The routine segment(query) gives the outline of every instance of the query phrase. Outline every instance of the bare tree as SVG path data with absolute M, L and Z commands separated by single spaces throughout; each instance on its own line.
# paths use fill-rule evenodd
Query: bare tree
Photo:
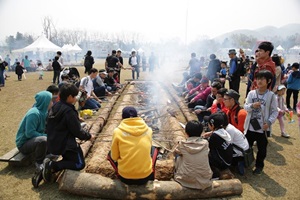
M 42 20 L 42 24 L 44 33 L 45 35 L 49 40 L 55 42 L 53 41 L 58 42 L 56 41 L 55 41 L 57 37 L 58 34 L 55 26 L 51 17 L 49 16 L 45 16 Z

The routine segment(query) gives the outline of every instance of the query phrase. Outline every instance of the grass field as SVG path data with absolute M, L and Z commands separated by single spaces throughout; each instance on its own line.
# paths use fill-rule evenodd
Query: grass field
M 297 122 L 289 124 L 286 120 L 286 130 L 291 136 L 290 140 L 280 137 L 280 132 L 277 120 L 273 128 L 273 134 L 269 141 L 268 151 L 263 175 L 257 176 L 253 176 L 249 168 L 246 172 L 246 176 L 236 176 L 242 181 L 244 191 L 241 197 L 231 197 L 228 199 L 300 199 L 299 183 L 300 177 L 299 173 L 300 169 L 300 138 Z M 39 91 L 44 90 L 51 84 L 52 72 L 45 72 L 44 80 L 38 80 L 38 73 L 26 73 L 27 79 L 22 81 L 18 81 L 16 76 L 13 72 L 9 72 L 11 77 L 7 80 L 6 85 L 0 92 L 0 136 L 1 140 L 0 151 L 0 155 L 4 154 L 15 147 L 15 138 L 19 123 L 27 111 L 34 104 L 34 95 Z M 89 199 L 87 198 L 68 194 L 58 191 L 58 184 L 41 184 L 38 189 L 33 188 L 31 184 L 31 178 L 34 172 L 34 166 L 24 167 L 9 167 L 7 163 L 0 163 L 0 199 Z M 165 73 L 165 80 L 171 81 L 181 79 L 180 71 L 172 74 Z M 131 72 L 128 70 L 122 72 L 121 80 L 127 79 L 131 78 Z M 95 67 L 99 69 L 104 67 L 103 60 L 97 60 Z M 245 96 L 245 84 L 241 82 L 241 97 Z M 78 67 L 81 75 L 83 78 L 83 67 Z M 142 73 L 141 78 L 145 77 L 148 73 Z M 153 77 L 160 77 L 156 73 Z M 245 100 L 242 97 L 241 103 Z

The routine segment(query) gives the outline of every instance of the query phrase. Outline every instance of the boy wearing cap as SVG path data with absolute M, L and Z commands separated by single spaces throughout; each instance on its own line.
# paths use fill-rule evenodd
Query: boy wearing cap
M 230 172 L 229 168 L 231 164 L 232 160 L 233 152 L 233 148 L 231 144 L 231 140 L 232 140 L 230 135 L 224 128 L 224 117 L 219 113 L 215 113 L 211 115 L 210 115 L 208 119 L 208 126 L 211 131 L 212 129 L 212 133 L 209 139 L 209 160 L 210 166 L 213 172 L 214 173 L 213 178 L 220 177 L 220 179 L 228 179 L 233 178 L 233 174 Z
M 117 175 L 122 182 L 129 185 L 139 185 L 146 184 L 148 180 L 154 180 L 154 173 L 156 158 L 158 153 L 156 149 L 152 148 L 152 130 L 147 125 L 142 118 L 138 117 L 136 109 L 133 107 L 128 106 L 123 109 L 122 114 L 122 120 L 119 126 L 114 130 L 111 147 L 111 152 L 109 153 L 107 158 L 110 162 L 115 170 Z M 151 157 L 152 150 L 154 152 Z
M 231 124 L 235 127 L 242 132 L 244 132 L 244 123 L 247 115 L 247 111 L 241 108 L 240 104 L 239 103 L 239 99 L 240 95 L 235 91 L 231 89 L 230 90 L 224 94 L 224 96 L 223 101 L 225 105 L 229 110 L 227 113 L 229 122 Z
M 208 145 L 208 141 L 201 138 L 201 134 L 203 130 L 203 125 L 199 122 L 194 120 L 190 121 L 186 124 L 185 131 L 188 137 L 186 141 L 180 141 L 177 148 L 175 150 L 176 155 L 180 155 L 175 159 L 175 172 L 174 177 L 175 181 L 179 182 L 182 186 L 195 189 L 204 189 L 212 185 L 211 179 L 212 177 L 212 172 L 209 165 L 208 156 L 209 150 Z
M 292 71 L 293 71 L 289 76 L 287 82 L 287 91 L 286 100 L 287 108 L 289 109 L 293 109 L 294 112 L 296 112 L 296 105 L 298 101 L 298 95 L 300 88 L 300 76 L 299 67 L 299 63 L 293 63 L 292 66 Z M 293 93 L 293 108 L 291 108 L 290 103 L 290 98 Z
M 273 77 L 272 73 L 267 70 L 261 70 L 256 75 L 256 80 L 258 89 L 250 91 L 247 96 L 246 101 L 244 107 L 248 114 L 246 118 L 244 126 L 246 134 L 250 147 L 254 146 L 253 145 L 254 141 L 256 141 L 258 150 L 256 160 L 256 167 L 252 173 L 258 175 L 262 173 L 264 166 L 264 159 L 266 158 L 268 141 L 267 137 L 270 136 L 271 126 L 276 120 L 278 113 L 277 107 L 278 107 L 276 96 L 272 91 L 268 89 L 272 83 Z
M 286 89 L 287 88 L 283 85 L 279 85 L 276 92 L 278 105 L 278 113 L 279 111 L 277 118 L 278 119 L 281 131 L 281 136 L 289 139 L 290 135 L 285 132 L 284 121 L 283 117 L 285 114 L 285 113 L 289 114 L 289 111 L 284 102 L 284 96 Z

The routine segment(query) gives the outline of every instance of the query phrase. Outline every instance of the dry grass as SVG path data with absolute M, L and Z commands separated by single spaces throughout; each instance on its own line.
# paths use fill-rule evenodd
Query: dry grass
M 291 136 L 290 140 L 280 137 L 280 131 L 277 121 L 273 127 L 273 136 L 269 140 L 268 152 L 264 172 L 261 176 L 253 176 L 248 169 L 244 177 L 237 176 L 242 181 L 244 191 L 241 197 L 231 197 L 231 199 L 298 199 L 300 198 L 299 184 L 300 158 L 300 146 L 298 128 L 298 123 L 288 124 L 286 121 L 286 127 L 287 131 Z M 46 72 L 43 80 L 38 80 L 38 73 L 27 74 L 27 80 L 19 82 L 14 74 L 10 72 L 11 76 L 7 82 L 5 87 L 0 92 L 0 117 L 1 121 L 0 132 L 0 137 L 2 141 L 0 148 L 0 155 L 4 154 L 15 147 L 15 137 L 19 123 L 24 115 L 34 102 L 34 96 L 37 92 L 45 89 L 51 84 L 52 72 Z M 42 184 L 38 189 L 34 189 L 31 184 L 31 180 L 34 170 L 33 165 L 28 167 L 10 167 L 5 163 L 0 163 L 0 199 L 83 199 L 83 197 L 71 195 L 58 191 L 58 184 Z M 131 77 L 130 71 L 123 71 L 122 80 L 126 79 Z M 96 68 L 103 68 L 103 60 L 97 60 Z M 83 76 L 83 68 L 79 67 L 80 74 Z M 165 80 L 174 80 L 174 76 L 167 79 Z M 242 88 L 245 89 L 245 84 L 242 84 Z M 241 96 L 245 96 L 243 90 Z

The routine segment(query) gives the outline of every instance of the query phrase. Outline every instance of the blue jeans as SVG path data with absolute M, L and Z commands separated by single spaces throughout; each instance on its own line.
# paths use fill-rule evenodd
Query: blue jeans
M 83 105 L 82 109 L 92 109 L 99 110 L 97 109 L 101 108 L 101 104 L 94 99 L 87 99 L 84 106 Z

